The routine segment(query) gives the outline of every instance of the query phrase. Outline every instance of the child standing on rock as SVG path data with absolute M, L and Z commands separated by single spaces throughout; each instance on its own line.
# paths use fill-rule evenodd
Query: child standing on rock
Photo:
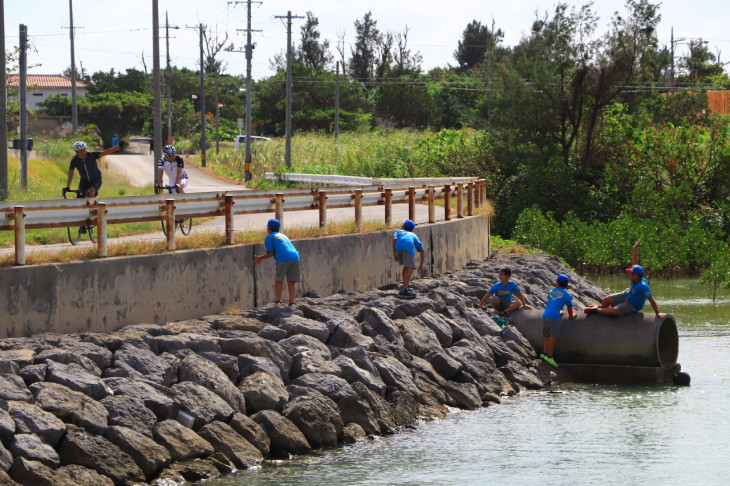
M 572 295 L 566 290 L 570 281 L 568 275 L 560 274 L 556 277 L 555 287 L 548 292 L 547 303 L 544 311 L 542 315 L 543 319 L 543 335 L 545 338 L 542 352 L 539 357 L 555 368 L 559 367 L 553 357 L 556 340 L 560 331 L 560 321 L 562 308 L 566 305 L 569 318 L 573 319 L 577 317 L 573 310 Z
M 511 276 L 511 268 L 504 267 L 499 270 L 499 281 L 491 287 L 478 304 L 479 308 L 483 308 L 483 305 L 490 297 L 495 296 L 491 303 L 493 308 L 499 311 L 503 311 L 509 314 L 513 311 L 518 309 L 522 303 L 526 310 L 532 308 L 527 305 L 524 297 L 516 283 L 510 280 Z M 516 296 L 519 300 L 513 298 Z
M 392 244 L 394 260 L 403 266 L 402 275 L 403 285 L 398 295 L 409 298 L 413 298 L 417 295 L 409 285 L 413 271 L 416 267 L 415 260 L 415 250 L 420 251 L 420 262 L 419 271 L 423 272 L 425 257 L 425 253 L 423 245 L 413 231 L 416 225 L 413 221 L 409 219 L 404 222 L 401 229 L 395 232 Z
M 289 300 L 289 306 L 294 306 L 296 282 L 300 281 L 300 258 L 299 254 L 287 236 L 279 232 L 280 226 L 280 221 L 276 219 L 270 219 L 267 224 L 267 236 L 264 243 L 267 254 L 255 255 L 254 265 L 258 265 L 265 259 L 274 257 L 276 264 L 276 280 L 275 284 L 276 300 L 277 304 L 281 303 L 283 288 L 283 283 L 286 279 L 288 288 Z

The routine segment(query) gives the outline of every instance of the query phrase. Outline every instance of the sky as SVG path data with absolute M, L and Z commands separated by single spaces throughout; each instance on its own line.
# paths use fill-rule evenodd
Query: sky
M 253 79 L 271 77 L 270 59 L 286 49 L 286 20 L 276 16 L 305 16 L 309 10 L 318 18 L 321 39 L 329 39 L 332 53 L 338 37 L 343 34 L 348 51 L 355 38 L 354 22 L 370 11 L 380 31 L 403 32 L 408 28 L 408 46 L 422 55 L 424 71 L 455 64 L 453 54 L 467 24 L 476 19 L 485 25 L 494 24 L 505 32 L 504 45 L 515 46 L 528 32 L 537 13 L 552 12 L 557 2 L 541 0 L 308 0 L 263 0 L 252 4 L 252 27 L 255 46 L 252 63 Z M 113 69 L 118 72 L 131 68 L 153 70 L 152 0 L 73 0 L 76 64 L 89 73 Z M 6 50 L 19 45 L 19 23 L 27 26 L 31 49 L 28 54 L 29 74 L 59 74 L 70 66 L 69 0 L 2 0 L 4 4 L 4 29 Z M 170 30 L 170 55 L 174 66 L 197 69 L 200 54 L 198 32 L 193 28 L 202 23 L 222 40 L 226 34 L 236 49 L 244 49 L 246 37 L 247 12 L 246 3 L 226 0 L 158 0 L 160 23 L 164 27 L 167 12 L 170 24 L 179 28 Z M 699 38 L 708 41 L 708 48 L 724 62 L 730 61 L 730 14 L 723 0 L 663 0 L 660 9 L 662 18 L 658 30 L 659 45 L 669 45 L 672 26 L 674 30 L 677 57 L 687 52 L 687 40 Z M 598 32 L 605 32 L 615 10 L 623 11 L 623 1 L 594 0 L 594 8 L 601 17 Z M 243 53 L 221 53 L 227 75 L 246 75 L 246 61 Z M 304 19 L 292 19 L 292 41 L 298 44 Z M 161 27 L 161 67 L 165 65 L 165 29 Z M 587 2 L 564 0 L 569 6 L 580 6 Z

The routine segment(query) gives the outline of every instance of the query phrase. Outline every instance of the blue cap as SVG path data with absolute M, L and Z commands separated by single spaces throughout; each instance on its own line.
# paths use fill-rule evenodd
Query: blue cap
M 634 274 L 639 276 L 643 276 L 644 273 L 643 268 L 639 265 L 633 265 L 632 267 L 625 269 L 625 272 L 629 274 Z
M 408 219 L 403 224 L 403 228 L 404 228 L 409 231 L 413 231 L 414 230 L 416 225 L 412 220 Z
M 268 228 L 276 231 L 280 229 L 280 225 L 281 225 L 280 221 L 277 219 L 270 219 L 267 224 Z
M 557 281 L 561 283 L 566 283 L 566 284 L 570 282 L 570 279 L 567 275 L 563 274 L 559 274 L 557 277 Z

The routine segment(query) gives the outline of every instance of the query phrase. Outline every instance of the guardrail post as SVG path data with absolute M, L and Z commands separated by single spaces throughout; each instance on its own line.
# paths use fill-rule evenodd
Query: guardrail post
M 14 211 L 15 241 L 15 255 L 16 265 L 25 265 L 25 223 L 24 206 L 15 206 Z
M 233 208 L 234 202 L 234 196 L 226 194 L 224 197 L 225 213 L 226 242 L 227 246 L 234 244 L 234 238 L 235 240 L 234 231 L 235 231 L 234 226 Z
M 463 183 L 457 183 L 457 218 L 462 218 L 464 217 L 463 210 Z
M 481 181 L 480 179 L 480 206 L 483 205 L 486 200 L 486 180 L 482 179 Z
M 475 208 L 479 208 L 481 205 L 480 196 L 481 198 L 481 180 L 479 180 L 474 183 L 474 190 Z
M 175 250 L 176 246 L 175 237 L 175 212 L 174 199 L 166 199 L 166 216 L 167 238 L 167 246 L 168 250 Z
M 354 191 L 355 218 L 355 224 L 358 232 L 362 232 L 362 195 L 363 191 L 360 189 Z
M 283 226 L 284 208 L 284 193 L 275 193 L 275 218 L 279 220 L 281 225 Z
M 326 192 L 321 191 L 318 193 L 319 201 L 319 227 L 324 229 L 324 234 L 327 234 L 327 225 L 328 227 L 326 201 L 327 199 Z
M 392 189 L 385 189 L 384 201 L 385 207 L 385 224 L 389 226 L 392 224 Z
M 451 208 L 450 204 L 451 194 L 451 189 L 449 185 L 444 185 L 444 209 L 445 221 L 451 221 Z
M 474 184 L 471 182 L 467 184 L 467 216 L 473 216 L 474 208 Z
M 106 203 L 102 202 L 97 202 L 96 227 L 97 225 L 97 250 L 99 257 L 107 257 L 107 212 Z
M 428 219 L 429 223 L 435 223 L 436 219 L 435 218 L 435 190 L 434 186 L 428 186 Z
M 415 186 L 408 186 L 408 194 L 409 220 L 415 221 Z

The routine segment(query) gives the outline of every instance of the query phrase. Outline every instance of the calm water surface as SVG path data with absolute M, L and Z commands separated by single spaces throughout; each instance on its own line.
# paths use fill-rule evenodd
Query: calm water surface
M 559 484 L 580 485 L 591 484 L 730 485 L 730 295 L 725 291 L 714 305 L 707 289 L 692 279 L 653 280 L 649 282 L 662 312 L 673 313 L 678 323 L 680 338 L 679 362 L 692 378 L 691 387 L 651 386 L 585 385 L 568 384 L 537 392 L 524 392 L 497 405 L 475 411 L 453 413 L 445 420 L 421 424 L 417 430 L 306 456 L 276 467 L 266 466 L 212 483 L 216 486 L 271 485 L 404 485 Z M 612 292 L 626 288 L 626 277 L 602 278 L 591 279 Z

